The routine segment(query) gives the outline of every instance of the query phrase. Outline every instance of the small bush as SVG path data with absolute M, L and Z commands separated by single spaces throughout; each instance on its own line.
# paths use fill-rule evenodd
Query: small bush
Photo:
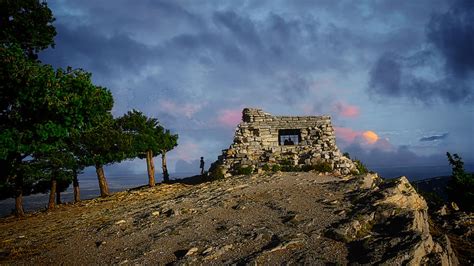
M 315 171 L 322 172 L 331 172 L 333 170 L 331 164 L 330 164 L 326 162 L 321 162 L 313 166 Z
M 268 164 L 266 164 L 262 166 L 262 170 L 265 171 L 270 171 L 271 168 L 270 167 Z
M 286 172 L 297 172 L 301 171 L 301 168 L 297 166 L 293 165 L 282 165 L 281 170 L 281 171 Z
M 273 164 L 271 170 L 274 172 L 281 171 L 282 167 L 280 165 L 276 164 L 274 166 Z
M 359 160 L 356 159 L 352 162 L 354 162 L 356 166 L 358 171 L 359 171 L 359 174 L 364 174 L 369 172 L 366 166 Z
M 224 177 L 223 168 L 222 166 L 218 166 L 216 167 L 211 170 L 210 175 L 211 179 L 217 180 L 219 179 L 223 179 Z
M 253 167 L 251 166 L 244 167 L 238 166 L 236 170 L 237 174 L 242 175 L 248 175 L 252 174 L 253 170 Z
M 280 164 L 283 166 L 289 166 L 294 165 L 289 161 L 291 160 L 285 159 L 281 161 L 280 160 Z
M 452 173 L 451 178 L 448 184 L 447 190 L 449 199 L 457 203 L 462 210 L 470 211 L 474 211 L 474 204 L 472 204 L 474 201 L 474 174 L 466 172 L 464 168 L 464 163 L 461 157 L 457 154 L 451 155 L 448 151 L 447 153 L 448 161 L 452 168 Z
M 302 171 L 307 172 L 308 172 L 315 169 L 313 165 L 306 165 L 306 164 L 302 166 L 301 169 Z

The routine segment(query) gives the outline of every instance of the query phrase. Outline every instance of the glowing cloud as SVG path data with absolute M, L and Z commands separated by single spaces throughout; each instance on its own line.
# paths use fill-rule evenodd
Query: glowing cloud
M 375 132 L 370 130 L 364 131 L 359 131 L 349 128 L 339 127 L 335 127 L 335 132 L 338 139 L 342 141 L 342 145 L 349 145 L 353 143 L 356 143 L 365 147 L 376 148 L 386 150 L 392 149 L 392 146 L 388 140 L 389 139 L 383 139 L 378 136 Z
M 336 102 L 333 107 L 333 110 L 339 115 L 348 118 L 353 118 L 358 116 L 360 112 L 358 107 L 357 106 L 348 104 L 343 102 Z
M 241 109 L 225 109 L 220 111 L 217 120 L 221 125 L 229 127 L 234 127 L 241 121 L 242 117 L 242 113 Z
M 369 130 L 362 133 L 362 137 L 370 144 L 374 144 L 375 143 L 379 140 L 379 136 L 374 132 Z
M 333 128 L 335 129 L 336 136 L 340 138 L 346 142 L 350 143 L 354 141 L 356 137 L 361 135 L 361 132 L 356 131 L 350 128 L 338 127 Z

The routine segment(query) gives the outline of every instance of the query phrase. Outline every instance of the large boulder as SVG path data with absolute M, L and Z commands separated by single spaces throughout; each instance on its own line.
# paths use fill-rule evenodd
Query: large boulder
M 435 241 L 430 233 L 427 203 L 415 190 L 405 177 L 383 182 L 376 174 L 364 174 L 356 177 L 348 182 L 347 186 L 352 186 L 352 192 L 347 197 L 354 205 L 352 212 L 347 215 L 348 219 L 342 221 L 327 232 L 328 236 L 348 243 L 350 249 L 349 256 L 350 261 L 361 263 L 399 265 L 403 264 L 414 265 L 426 264 L 457 265 L 458 261 L 452 249 L 448 238 L 444 237 L 439 240 Z

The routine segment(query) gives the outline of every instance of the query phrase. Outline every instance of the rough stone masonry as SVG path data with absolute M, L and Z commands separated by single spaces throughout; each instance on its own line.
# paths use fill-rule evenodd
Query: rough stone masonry
M 224 150 L 215 165 L 220 165 L 225 177 L 237 174 L 237 169 L 244 167 L 251 167 L 255 169 L 260 169 L 265 165 L 271 166 L 277 164 L 288 164 L 293 166 L 316 165 L 323 163 L 329 164 L 335 173 L 344 174 L 357 173 L 357 168 L 351 160 L 342 155 L 336 144 L 334 130 L 329 116 L 274 116 L 259 109 L 245 108 L 243 112 L 242 122 L 237 126 L 233 142 L 228 149 Z

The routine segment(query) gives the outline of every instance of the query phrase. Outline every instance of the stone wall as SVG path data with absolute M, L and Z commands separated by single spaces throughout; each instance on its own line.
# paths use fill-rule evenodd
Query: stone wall
M 244 108 L 243 113 L 242 122 L 237 126 L 233 142 L 228 149 L 222 151 L 222 155 L 218 157 L 217 165 L 221 165 L 226 176 L 234 175 L 239 167 L 246 167 L 261 168 L 265 165 L 271 166 L 277 164 L 288 164 L 296 166 L 311 165 L 317 165 L 323 163 L 328 163 L 334 171 L 343 174 L 347 174 L 351 172 L 357 172 L 356 168 L 351 160 L 343 156 L 337 147 L 333 128 L 331 124 L 331 118 L 328 116 L 274 116 L 259 109 Z M 293 145 L 284 145 L 278 135 L 285 131 L 291 131 L 298 132 L 298 141 Z

